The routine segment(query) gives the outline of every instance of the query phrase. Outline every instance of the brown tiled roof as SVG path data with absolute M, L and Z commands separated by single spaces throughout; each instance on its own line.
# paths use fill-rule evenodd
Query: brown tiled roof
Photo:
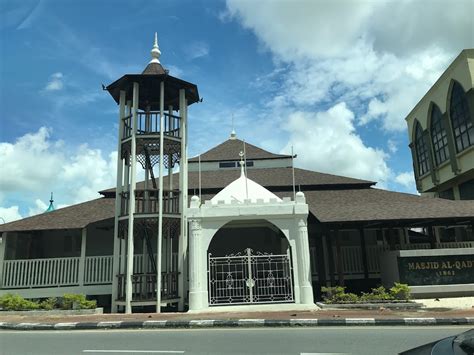
M 344 186 L 368 187 L 376 183 L 370 181 L 351 178 L 322 173 L 315 172 L 303 169 L 295 168 L 295 186 L 305 186 L 322 187 L 326 188 Z M 247 169 L 247 176 L 251 179 L 265 187 L 269 188 L 278 187 L 286 187 L 291 190 L 292 184 L 292 168 L 284 168 Z M 203 171 L 201 174 L 201 189 L 222 189 L 240 176 L 240 169 L 222 169 L 215 171 Z M 199 176 L 198 172 L 188 172 L 188 186 L 191 191 L 199 188 Z M 173 175 L 173 188 L 178 188 L 179 182 L 179 172 Z M 104 190 L 99 192 L 103 194 L 108 195 L 115 192 L 115 188 Z M 144 183 L 141 182 L 136 185 L 138 189 L 144 189 Z M 168 186 L 168 176 L 164 176 L 164 187 Z M 153 186 L 150 182 L 149 187 Z
M 207 151 L 201 155 L 201 162 L 221 161 L 236 160 L 240 160 L 239 152 L 243 150 L 244 141 L 237 139 L 228 139 L 228 140 Z M 271 153 L 267 151 L 246 142 L 245 143 L 246 160 L 280 159 L 278 158 L 291 158 L 291 155 L 284 155 Z M 198 157 L 188 159 L 191 162 L 198 162 Z
M 409 220 L 466 218 L 468 220 L 474 220 L 474 201 L 453 201 L 445 199 L 422 197 L 417 195 L 395 192 L 374 188 L 361 189 L 304 191 L 311 212 L 321 222 L 379 221 Z
M 16 221 L 0 225 L 0 232 L 9 231 L 49 230 L 56 229 L 70 229 L 83 228 L 92 223 L 112 218 L 114 218 L 114 209 L 115 199 L 111 198 L 101 198 L 55 210 L 51 212 L 41 214 Z
M 167 74 L 165 70 L 160 63 L 149 63 L 146 67 L 142 73 L 142 74 L 155 75 Z

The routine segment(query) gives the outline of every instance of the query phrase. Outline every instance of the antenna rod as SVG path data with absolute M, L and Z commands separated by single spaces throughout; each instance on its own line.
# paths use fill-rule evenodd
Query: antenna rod
M 245 176 L 246 190 L 246 196 L 247 200 L 249 198 L 248 193 L 248 187 L 247 172 L 246 155 L 246 145 L 245 140 L 243 140 L 243 144 L 244 160 L 244 172 Z
M 201 202 L 201 157 L 199 156 L 201 156 L 199 153 L 198 160 L 198 168 L 199 174 L 198 172 L 199 180 L 199 186 L 198 184 L 199 192 L 199 198 Z
M 294 202 L 296 200 L 296 196 L 295 181 L 295 174 L 294 165 L 294 161 L 293 144 L 291 147 L 291 152 L 292 170 L 292 182 L 294 198 Z

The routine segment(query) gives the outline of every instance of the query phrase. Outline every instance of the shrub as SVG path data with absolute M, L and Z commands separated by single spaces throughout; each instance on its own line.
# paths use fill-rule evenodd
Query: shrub
M 390 294 L 394 299 L 401 300 L 409 300 L 411 296 L 409 287 L 407 284 L 403 284 L 395 282 L 393 287 L 389 289 Z
M 375 288 L 374 287 L 370 293 L 362 293 L 361 298 L 361 300 L 365 302 L 380 301 L 384 301 L 393 300 L 393 298 L 391 294 L 386 292 L 388 291 L 382 286 L 378 286 L 380 287 Z
M 19 295 L 15 294 L 6 294 L 0 298 L 0 308 L 7 311 L 11 311 L 34 310 L 40 307 L 38 303 L 30 300 L 25 299 Z
M 57 302 L 57 298 L 53 297 L 51 297 L 46 299 L 45 299 L 39 303 L 39 307 L 44 310 L 53 310 L 55 307 L 56 309 Z
M 339 286 L 334 287 L 322 287 L 321 290 L 323 293 L 323 300 L 327 303 L 355 303 L 359 301 L 359 297 L 355 294 L 351 293 L 345 293 L 345 287 Z
M 69 310 L 74 309 L 74 310 L 79 309 L 92 309 L 96 308 L 96 301 L 94 300 L 90 300 L 90 301 L 86 299 L 85 295 L 79 294 L 64 294 L 62 298 L 62 302 L 61 307 L 63 309 Z

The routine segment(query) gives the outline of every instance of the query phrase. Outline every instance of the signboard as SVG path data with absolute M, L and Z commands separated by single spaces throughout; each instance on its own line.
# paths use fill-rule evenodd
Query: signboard
M 397 257 L 400 280 L 401 283 L 405 283 L 411 286 L 434 285 L 463 284 L 474 283 L 474 255 L 440 255 L 438 256 L 427 256 L 405 257 L 401 256 Z

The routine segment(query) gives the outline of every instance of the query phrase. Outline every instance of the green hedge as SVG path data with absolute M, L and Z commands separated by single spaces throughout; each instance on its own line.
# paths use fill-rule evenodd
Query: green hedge
M 95 300 L 87 300 L 85 295 L 77 294 L 65 294 L 63 297 L 59 298 L 52 297 L 44 299 L 31 300 L 25 299 L 19 295 L 15 294 L 6 294 L 0 297 L 0 309 L 7 311 L 41 310 L 45 310 L 62 309 L 66 310 L 79 309 L 95 309 L 97 305 Z
M 325 303 L 365 303 L 391 301 L 406 301 L 410 300 L 410 294 L 408 285 L 398 283 L 394 283 L 394 286 L 387 290 L 382 286 L 372 289 L 372 291 L 368 293 L 362 293 L 360 296 L 353 293 L 345 293 L 345 287 L 338 286 L 332 287 L 322 287 L 321 290 L 323 294 L 323 299 Z

